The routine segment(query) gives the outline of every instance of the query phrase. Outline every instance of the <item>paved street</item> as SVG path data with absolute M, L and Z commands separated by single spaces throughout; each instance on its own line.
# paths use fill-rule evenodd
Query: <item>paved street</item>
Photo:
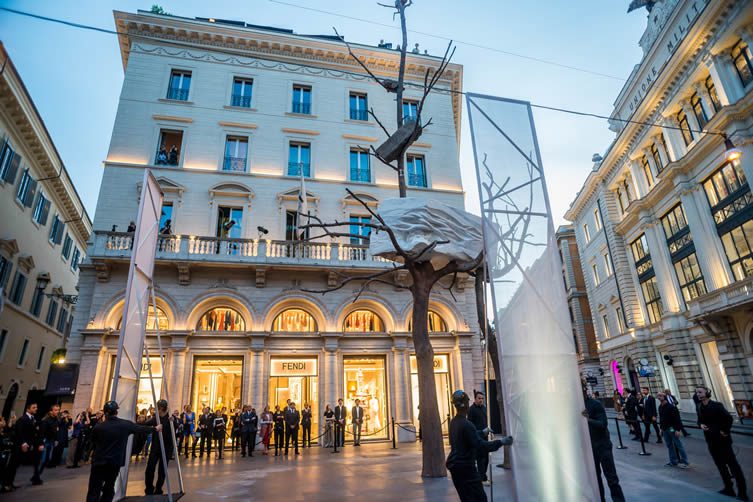
M 390 443 L 364 444 L 360 449 L 347 445 L 343 452 L 337 454 L 315 447 L 299 456 L 277 457 L 256 456 L 252 459 L 241 458 L 238 454 L 228 454 L 224 461 L 190 460 L 183 467 L 187 495 L 181 500 L 250 500 L 275 499 L 284 495 L 286 502 L 299 501 L 309 502 L 358 495 L 368 496 L 369 500 L 401 500 L 456 501 L 457 497 L 449 479 L 420 479 L 420 445 L 405 444 L 392 451 Z M 715 501 L 732 500 L 715 494 L 722 486 L 717 472 L 710 459 L 699 431 L 691 431 L 692 436 L 684 440 L 692 467 L 686 470 L 665 467 L 667 452 L 665 447 L 651 442 L 646 447 L 651 456 L 639 457 L 640 443 L 627 440 L 628 449 L 614 451 L 619 475 L 628 500 L 685 501 Z M 28 481 L 30 474 L 28 466 L 19 471 L 16 483 L 24 485 L 21 490 L 5 496 L 4 500 L 52 500 L 66 493 L 66 500 L 84 500 L 89 467 L 75 470 L 57 468 L 45 472 L 43 487 L 31 487 Z M 735 441 L 739 460 L 747 475 L 750 484 L 753 480 L 753 437 L 738 437 Z M 512 473 L 494 468 L 494 500 L 508 500 Z M 129 493 L 135 495 L 142 492 L 145 460 L 133 464 Z M 617 440 L 613 420 L 610 424 L 616 446 Z M 495 455 L 493 463 L 500 463 L 499 455 Z

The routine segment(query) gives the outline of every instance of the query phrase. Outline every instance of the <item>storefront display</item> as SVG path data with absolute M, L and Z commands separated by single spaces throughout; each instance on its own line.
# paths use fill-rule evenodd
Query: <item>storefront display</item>
M 343 331 L 346 332 L 383 332 L 384 330 L 383 323 L 380 317 L 372 311 L 366 310 L 356 310 L 347 316 L 344 322 Z
M 231 410 L 242 407 L 241 397 L 243 374 L 243 357 L 231 357 L 223 358 L 198 356 L 194 358 L 194 364 L 191 405 L 197 412 L 207 406 L 214 411 L 226 406 L 229 414 Z
M 360 400 L 361 406 L 364 410 L 364 419 L 362 431 L 364 440 L 369 439 L 384 439 L 388 437 L 389 426 L 386 394 L 385 357 L 353 357 L 347 356 L 343 359 L 345 391 L 345 405 L 348 411 L 348 424 L 350 428 L 350 415 L 356 399 Z
M 430 332 L 448 332 L 447 326 L 443 318 L 436 312 L 429 309 L 427 318 L 428 330 Z M 408 325 L 408 330 L 412 332 L 412 319 L 410 319 Z
M 270 361 L 269 402 L 270 409 L 273 413 L 276 405 L 283 411 L 287 405 L 288 399 L 296 404 L 296 409 L 301 413 L 305 404 L 309 404 L 312 410 L 312 437 L 317 436 L 319 419 L 318 390 L 318 360 L 314 358 L 273 358 Z M 299 438 L 302 438 L 302 429 L 299 427 Z
M 245 331 L 245 321 L 241 315 L 233 309 L 228 307 L 216 307 L 206 312 L 200 319 L 197 324 L 196 331 Z
M 449 358 L 447 354 L 434 355 L 434 372 L 438 406 L 440 419 L 443 424 L 442 428 L 445 434 L 448 432 L 448 427 L 449 421 L 445 421 L 451 412 L 451 386 L 449 370 Z M 413 409 L 414 424 L 418 429 L 419 425 L 418 417 L 420 401 L 419 396 L 417 367 L 417 363 L 415 355 L 410 355 L 411 378 Z
M 300 309 L 287 309 L 280 314 L 274 319 L 272 330 L 276 332 L 315 332 L 317 329 L 315 319 L 307 312 Z

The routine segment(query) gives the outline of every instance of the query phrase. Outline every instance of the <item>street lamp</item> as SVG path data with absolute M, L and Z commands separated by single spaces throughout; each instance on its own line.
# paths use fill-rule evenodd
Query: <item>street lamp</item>
M 62 299 L 62 301 L 70 305 L 77 303 L 78 299 L 78 295 L 74 295 L 64 294 L 56 292 L 50 293 L 45 293 L 44 291 L 50 282 L 50 275 L 47 273 L 43 273 L 38 275 L 37 280 L 37 286 L 36 286 L 40 293 L 49 298 L 53 298 Z
M 724 140 L 725 152 L 726 159 L 731 162 L 740 159 L 742 155 L 742 150 L 734 145 L 731 139 L 726 135 L 723 135 Z

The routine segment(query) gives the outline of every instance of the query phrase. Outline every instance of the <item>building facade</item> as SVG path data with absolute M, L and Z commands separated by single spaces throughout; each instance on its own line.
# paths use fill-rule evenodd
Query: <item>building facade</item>
M 345 191 L 348 187 L 376 211 L 383 199 L 398 196 L 395 172 L 366 153 L 368 146 L 377 146 L 387 137 L 366 110 L 372 109 L 388 128 L 395 130 L 394 96 L 370 80 L 336 37 L 296 35 L 292 32 L 242 23 L 151 14 L 115 12 L 125 76 L 102 183 L 88 256 L 82 265 L 80 309 L 86 313 L 74 322 L 70 356 L 81 363 L 75 407 L 100 407 L 109 397 L 131 247 L 131 234 L 123 231 L 136 216 L 144 169 L 150 168 L 164 190 L 164 201 L 154 280 L 157 306 L 148 317 L 147 344 L 156 351 L 155 328 L 160 328 L 166 359 L 154 358 L 153 370 L 176 409 L 186 403 L 198 407 L 284 406 L 287 399 L 313 406 L 314 426 L 321 429 L 323 408 L 343 398 L 350 407 L 358 397 L 367 409 L 364 436 L 391 438 L 390 418 L 409 429 L 416 424 L 419 403 L 410 331 L 411 295 L 393 286 L 372 282 L 359 297 L 357 282 L 327 294 L 305 292 L 330 288 L 349 275 L 377 272 L 393 265 L 369 254 L 360 226 L 343 227 L 349 238 L 303 240 L 296 213 L 303 182 L 309 211 L 324 221 L 368 222 L 370 213 Z M 409 197 L 429 198 L 462 208 L 464 203 L 458 157 L 460 94 L 462 79 L 462 66 L 451 63 L 436 92 L 427 99 L 423 115 L 433 122 L 407 154 Z M 464 278 L 435 289 L 431 305 L 430 324 L 441 415 L 450 413 L 449 396 L 453 387 L 480 388 L 484 378 L 472 282 Z M 354 45 L 354 50 L 379 77 L 396 78 L 400 53 L 384 44 L 378 47 Z M 421 83 L 427 69 L 437 69 L 441 58 L 409 53 L 407 75 L 413 83 Z M 413 84 L 406 88 L 403 113 L 415 116 L 422 88 Z M 140 410 L 153 402 L 148 382 L 142 380 L 138 406 Z M 413 434 L 401 431 L 400 440 L 413 439 Z
M 64 362 L 64 354 L 56 351 L 65 347 L 76 309 L 75 300 L 79 269 L 91 231 L 91 223 L 42 119 L 4 46 L 0 42 L 0 57 L 3 70 L 0 74 L 0 212 L 3 216 L 0 220 L 0 293 L 3 297 L 0 312 L 0 400 L 5 418 L 14 413 L 20 417 L 27 398 L 38 399 L 45 388 L 53 354 L 58 362 Z
M 749 187 L 753 176 L 753 56 L 753 5 L 747 1 L 665 0 L 655 4 L 649 14 L 647 29 L 639 42 L 645 53 L 617 98 L 610 126 L 618 136 L 594 167 L 565 217 L 573 222 L 583 264 L 602 366 L 610 388 L 669 388 L 683 400 L 689 400 L 696 385 L 705 385 L 729 408 L 753 398 L 753 321 L 751 287 L 753 283 L 753 200 Z M 734 161 L 727 138 L 743 153 Z
M 579 373 L 588 390 L 592 393 L 597 391 L 603 395 L 605 391 L 604 378 L 605 372 L 601 367 L 596 343 L 596 339 L 584 275 L 575 235 L 575 228 L 571 225 L 562 225 L 557 229 L 556 237 L 562 265 L 562 274 L 567 296 L 568 306 L 573 332 L 573 338 L 578 360 Z

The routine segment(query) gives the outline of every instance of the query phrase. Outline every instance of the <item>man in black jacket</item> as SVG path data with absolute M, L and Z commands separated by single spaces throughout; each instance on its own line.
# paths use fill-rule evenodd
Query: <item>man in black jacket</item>
M 41 437 L 39 428 L 39 424 L 36 419 L 36 413 L 38 407 L 36 403 L 31 403 L 27 405 L 25 412 L 18 420 L 15 425 L 16 439 L 15 443 L 16 451 L 12 458 L 12 464 L 9 466 L 8 485 L 12 486 L 18 466 L 21 464 L 22 459 L 30 459 L 34 468 L 34 473 L 31 479 L 32 485 L 38 485 L 42 484 L 39 467 L 40 461 L 44 448 Z
M 655 398 L 649 393 L 649 389 L 643 386 L 642 391 L 642 397 L 638 406 L 638 411 L 645 427 L 645 432 L 643 438 L 644 442 L 648 442 L 650 437 L 650 429 L 652 424 L 657 436 L 657 444 L 661 444 L 662 442 L 661 434 L 657 422 L 657 410 Z
M 488 432 L 487 412 L 484 403 L 484 394 L 479 391 L 474 391 L 474 402 L 470 407 L 468 411 L 468 419 L 475 427 L 478 432 L 483 436 L 480 437 L 485 437 Z M 477 464 L 478 472 L 483 482 L 488 481 L 487 473 L 489 460 L 488 452 L 481 450 L 477 450 Z
M 625 420 L 629 427 L 631 435 L 633 436 L 633 440 L 639 441 L 641 435 L 640 426 L 638 422 L 638 413 L 637 409 L 638 403 L 637 397 L 634 389 L 627 389 L 628 396 L 625 405 Z
M 360 399 L 356 399 L 353 407 L 351 411 L 351 417 L 353 432 L 353 436 L 354 446 L 360 446 L 361 432 L 363 420 L 363 409 L 360 405 Z
M 149 454 L 145 474 L 145 495 L 159 495 L 163 494 L 162 487 L 164 483 L 166 474 L 166 465 L 173 453 L 174 445 L 174 437 L 170 425 L 170 418 L 167 401 L 163 399 L 158 401 L 157 406 L 157 413 L 144 425 L 161 426 L 162 432 L 158 433 L 156 432 L 152 433 L 152 445 Z M 154 483 L 154 470 L 159 466 L 156 486 Z M 165 458 L 165 463 L 162 462 L 162 449 L 159 444 L 164 444 Z
M 746 481 L 742 470 L 737 460 L 732 447 L 731 428 L 734 420 L 721 403 L 711 400 L 711 390 L 705 387 L 698 387 L 695 392 L 700 404 L 698 410 L 698 423 L 703 431 L 709 451 L 720 473 L 724 483 L 724 488 L 719 493 L 730 496 L 736 496 L 733 488 L 732 477 L 737 481 L 737 499 L 742 500 L 748 500 Z
M 601 402 L 584 395 L 586 409 L 581 414 L 588 419 L 589 432 L 601 499 L 605 501 L 605 492 L 601 475 L 603 473 L 609 487 L 613 502 L 624 502 L 625 498 L 616 472 L 612 449 L 612 445 L 608 429 L 608 424 L 606 412 Z
M 296 455 L 300 454 L 298 448 L 298 429 L 300 422 L 300 415 L 295 407 L 295 403 L 291 402 L 288 409 L 286 409 L 285 416 L 285 423 L 286 427 L 285 434 L 285 455 L 288 455 L 288 451 L 290 440 L 292 439 Z
M 667 447 L 669 455 L 669 462 L 666 466 L 678 466 L 684 468 L 688 468 L 688 458 L 682 442 L 680 438 L 682 427 L 682 421 L 678 410 L 674 405 L 669 402 L 668 396 L 665 393 L 661 392 L 656 395 L 660 402 L 659 409 L 660 426 L 664 437 L 664 441 Z M 679 455 L 679 465 L 678 462 L 678 453 Z
M 50 409 L 47 415 L 41 421 L 39 426 L 40 438 L 44 446 L 44 450 L 39 461 L 37 477 L 41 479 L 41 474 L 48 465 L 52 458 L 53 451 L 57 445 L 58 441 L 58 433 L 60 406 L 55 403 Z
M 199 417 L 198 421 L 199 443 L 200 447 L 199 458 L 203 457 L 205 444 L 207 448 L 207 456 L 211 458 L 212 442 L 212 438 L 214 418 L 213 414 L 210 411 L 209 407 L 205 407 L 202 414 Z
M 335 439 L 335 443 L 337 447 L 344 447 L 344 442 L 345 430 L 346 422 L 347 410 L 343 403 L 343 399 L 339 398 L 337 407 L 335 405 L 334 416 L 336 426 L 335 430 L 336 432 Z
M 258 430 L 258 416 L 257 416 L 254 408 L 249 408 L 249 406 L 244 406 L 239 418 L 240 422 L 241 446 L 241 453 L 244 458 L 247 455 L 252 458 L 255 447 L 257 430 Z
M 161 424 L 154 427 L 136 424 L 128 420 L 117 418 L 118 404 L 114 401 L 109 401 L 104 405 L 105 420 L 99 422 L 91 432 L 91 438 L 94 454 L 88 487 L 87 502 L 112 502 L 114 495 L 114 485 L 121 467 L 125 466 L 126 456 L 126 448 L 128 437 L 132 434 L 143 432 L 162 431 Z
M 470 400 L 467 394 L 461 390 L 456 390 L 452 396 L 452 402 L 456 409 L 456 416 L 450 421 L 449 432 L 450 452 L 447 459 L 446 464 L 461 502 L 484 502 L 488 500 L 476 465 L 476 461 L 479 451 L 486 453 L 496 451 L 502 446 L 512 444 L 513 438 L 509 436 L 500 440 L 488 441 L 481 439 L 479 432 L 476 428 L 467 418 Z

